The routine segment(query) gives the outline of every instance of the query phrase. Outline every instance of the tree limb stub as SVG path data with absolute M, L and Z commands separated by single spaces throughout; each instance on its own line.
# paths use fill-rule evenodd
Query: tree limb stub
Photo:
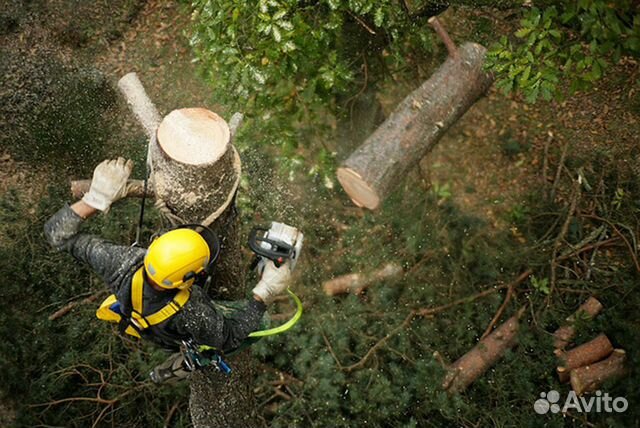
M 611 379 L 619 378 L 625 375 L 626 371 L 626 352 L 622 349 L 615 349 L 607 359 L 594 364 L 581 367 L 571 371 L 571 386 L 577 395 L 581 395 L 588 392 L 592 392 L 598 390 L 603 383 Z
M 600 313 L 603 307 L 601 303 L 595 297 L 591 297 L 582 304 L 574 314 L 566 319 L 567 323 L 557 329 L 554 333 L 554 348 L 561 350 L 565 348 L 571 341 L 575 335 L 575 329 L 573 325 L 577 317 L 581 316 L 585 316 L 589 319 L 592 319 Z
M 454 57 L 458 57 L 458 52 L 457 48 L 455 44 L 436 16 L 433 16 L 428 19 L 429 24 L 434 30 L 442 41 L 447 49 L 449 56 Z
M 407 174 L 437 143 L 448 129 L 488 90 L 494 78 L 483 70 L 486 48 L 474 43 L 465 43 L 457 50 L 458 55 L 449 57 L 431 77 L 402 101 L 382 125 L 358 148 L 345 160 L 337 171 L 337 178 L 346 192 L 356 205 L 375 210 Z
M 340 276 L 325 282 L 323 288 L 326 294 L 330 296 L 334 296 L 340 294 L 346 294 L 350 293 L 357 294 L 361 293 L 372 284 L 383 281 L 383 280 L 396 277 L 402 273 L 402 267 L 396 263 L 389 263 L 382 268 L 371 272 L 363 273 L 353 273 Z
M 557 372 L 561 381 L 565 382 L 569 380 L 569 376 L 571 371 L 577 368 L 597 362 L 609 356 L 613 350 L 613 346 L 608 338 L 605 334 L 601 334 L 592 340 L 565 352 L 557 350 L 556 355 L 560 358 L 561 364 L 558 368 Z
M 71 182 L 70 189 L 74 198 L 79 199 L 87 192 L 88 192 L 91 184 L 91 180 L 76 180 Z M 135 180 L 131 179 L 127 181 L 127 190 L 126 197 L 135 197 L 139 198 L 143 196 L 144 192 L 144 180 Z M 147 197 L 151 198 L 155 197 L 153 189 L 147 187 Z
M 129 106 L 144 129 L 147 136 L 150 138 L 155 135 L 156 130 L 161 121 L 161 117 L 157 109 L 154 104 L 148 96 L 143 86 L 135 72 L 131 72 L 122 77 L 118 82 L 118 87 L 127 101 Z
M 457 393 L 464 390 L 502 357 L 506 351 L 515 345 L 519 326 L 519 320 L 526 307 L 522 307 L 517 313 L 502 324 L 489 335 L 480 341 L 468 352 L 456 361 L 449 367 L 442 384 L 442 388 L 450 393 Z

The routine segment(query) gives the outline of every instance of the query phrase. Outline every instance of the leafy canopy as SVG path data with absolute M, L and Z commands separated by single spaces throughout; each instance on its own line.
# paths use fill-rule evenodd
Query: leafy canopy
M 560 2 L 542 9 L 534 7 L 527 11 L 512 39 L 505 35 L 491 48 L 487 60 L 487 67 L 496 72 L 498 77 L 497 86 L 507 94 L 513 90 L 522 92 L 530 103 L 541 97 L 547 101 L 562 94 L 560 85 L 569 81 L 569 93 L 589 88 L 592 83 L 601 78 L 606 68 L 619 61 L 622 55 L 637 56 L 640 52 L 640 17 L 629 1 L 608 2 L 603 0 L 582 0 L 567 2 Z

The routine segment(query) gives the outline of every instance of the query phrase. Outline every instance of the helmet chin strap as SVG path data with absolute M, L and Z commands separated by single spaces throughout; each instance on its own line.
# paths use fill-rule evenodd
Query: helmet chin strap
M 152 278 L 147 275 L 146 269 L 143 268 L 143 275 L 144 279 L 154 290 L 164 292 L 172 290 L 170 289 L 164 288 L 157 284 Z

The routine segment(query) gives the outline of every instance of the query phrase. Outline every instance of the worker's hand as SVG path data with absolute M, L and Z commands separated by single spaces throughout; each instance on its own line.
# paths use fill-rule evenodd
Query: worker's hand
M 265 264 L 261 279 L 260 280 L 253 290 L 254 295 L 258 296 L 265 304 L 269 304 L 273 301 L 275 297 L 285 292 L 289 284 L 291 276 L 290 262 L 288 261 L 279 267 L 276 267 L 272 260 L 265 260 Z
M 108 211 L 112 203 L 120 199 L 126 195 L 127 191 L 127 180 L 133 168 L 133 162 L 120 157 L 117 159 L 104 161 L 95 168 L 91 184 L 90 189 L 81 199 L 88 205 L 104 212 Z

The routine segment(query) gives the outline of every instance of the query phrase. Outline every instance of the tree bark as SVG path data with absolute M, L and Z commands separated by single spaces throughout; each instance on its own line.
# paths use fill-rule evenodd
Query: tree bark
M 353 273 L 340 276 L 328 281 L 323 284 L 323 288 L 326 294 L 330 296 L 341 294 L 349 294 L 347 293 L 360 294 L 371 285 L 386 279 L 395 277 L 402 273 L 402 267 L 396 263 L 389 263 L 382 268 L 372 272 L 362 273 Z
M 149 152 L 152 173 L 150 180 L 156 198 L 164 201 L 169 208 L 186 222 L 209 225 L 219 236 L 221 243 L 221 251 L 213 273 L 212 297 L 230 300 L 246 298 L 245 278 L 240 243 L 238 218 L 235 202 L 241 167 L 239 155 L 230 142 L 231 133 L 225 121 L 213 113 L 203 109 L 182 109 L 170 113 L 160 123 L 156 132 L 153 126 L 155 119 L 153 103 L 149 100 L 140 84 L 118 84 L 150 137 Z M 256 410 L 256 404 L 253 391 L 254 365 L 249 351 L 243 351 L 228 359 L 234 371 L 228 376 L 211 369 L 194 372 L 190 380 L 191 392 L 189 406 L 193 424 L 195 428 L 252 427 L 261 426 Z M 234 115 L 231 125 L 238 126 L 241 116 Z
M 474 43 L 464 43 L 454 56 L 450 55 L 441 67 L 430 78 L 403 100 L 383 124 L 357 149 L 345 160 L 337 172 L 338 179 L 346 192 L 356 205 L 372 209 L 378 208 L 380 204 L 404 178 L 410 170 L 434 147 L 444 134 L 487 90 L 494 78 L 483 70 L 486 48 Z
M 519 320 L 523 313 L 525 308 L 521 308 L 516 315 L 511 317 L 489 335 L 483 339 L 467 353 L 449 366 L 441 387 L 449 393 L 457 393 L 464 390 L 494 364 L 503 356 L 506 351 L 515 345 L 519 326 Z
M 591 297 L 582 304 L 574 314 L 566 319 L 567 323 L 557 329 L 554 333 L 554 348 L 557 350 L 562 350 L 569 344 L 575 335 L 575 329 L 573 325 L 577 317 L 582 316 L 592 319 L 600 313 L 603 307 L 601 303 L 594 297 Z
M 569 380 L 569 376 L 571 371 L 579 367 L 594 363 L 603 359 L 610 355 L 614 348 L 608 338 L 605 334 L 601 334 L 592 340 L 570 350 L 565 352 L 557 350 L 556 354 L 562 362 L 557 371 L 561 382 L 565 382 Z
M 603 383 L 611 379 L 622 377 L 626 372 L 626 352 L 622 349 L 615 349 L 608 358 L 600 362 L 575 369 L 571 373 L 571 386 L 577 395 L 581 395 L 587 392 L 592 392 L 598 390 Z

